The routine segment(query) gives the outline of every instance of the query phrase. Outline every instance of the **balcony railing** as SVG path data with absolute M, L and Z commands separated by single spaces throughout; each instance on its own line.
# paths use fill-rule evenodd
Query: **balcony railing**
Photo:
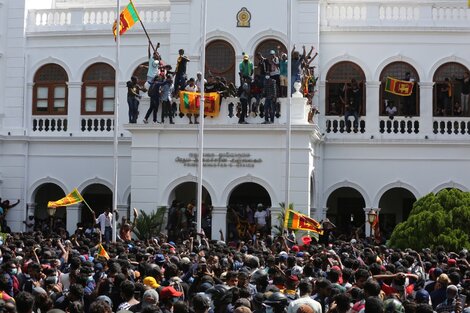
M 379 27 L 400 27 L 412 25 L 419 28 L 420 26 L 425 27 L 435 26 L 444 27 L 467 27 L 470 20 L 470 10 L 467 6 L 465 1 L 451 1 L 435 2 L 423 0 L 407 1 L 394 1 L 394 4 L 387 1 L 373 1 L 369 2 L 358 0 L 330 0 L 323 3 L 321 9 L 321 25 L 324 27 L 345 27 L 349 26 L 368 27 L 372 26 Z
M 107 8 L 85 8 L 53 9 L 29 10 L 28 15 L 27 32 L 56 31 L 76 31 L 109 29 L 116 19 L 116 12 L 114 7 Z M 143 6 L 139 11 L 140 17 L 148 29 L 168 29 L 170 26 L 171 15 L 169 6 L 155 6 L 149 7 Z
M 405 118 L 406 117 L 395 116 L 392 120 L 387 116 L 379 116 L 379 129 L 380 133 L 385 134 L 419 134 L 420 121 L 419 117 Z
M 59 116 L 33 116 L 31 124 L 32 126 L 32 131 L 36 133 L 55 133 L 55 134 L 67 132 L 67 126 L 68 122 L 67 120 L 67 116 L 61 115 Z
M 326 133 L 343 134 L 345 133 L 350 134 L 361 134 L 365 133 L 366 129 L 365 120 L 361 118 L 359 118 L 357 127 L 354 127 L 354 117 L 350 116 L 348 124 L 343 116 L 325 116 L 326 123 L 325 128 Z
M 433 120 L 433 133 L 438 135 L 459 136 L 470 136 L 470 119 L 463 117 L 435 117 Z

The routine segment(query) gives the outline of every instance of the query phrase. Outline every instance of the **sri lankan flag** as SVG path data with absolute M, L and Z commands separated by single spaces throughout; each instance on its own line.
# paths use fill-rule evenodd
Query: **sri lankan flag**
M 97 257 L 98 256 L 100 256 L 106 259 L 107 260 L 111 259 L 110 258 L 108 254 L 104 248 L 101 243 L 100 243 L 98 247 Z
M 49 201 L 48 204 L 48 208 L 54 208 L 73 205 L 80 202 L 84 201 L 83 197 L 81 195 L 76 188 L 74 190 L 63 198 L 59 200 L 55 201 Z
M 121 35 L 131 28 L 134 24 L 140 20 L 140 18 L 136 10 L 132 1 L 133 0 L 131 0 L 129 4 L 127 6 L 120 14 L 120 20 L 119 35 Z M 113 30 L 114 36 L 116 39 L 117 33 L 116 29 L 117 27 L 117 21 L 115 21 L 113 25 Z
M 404 81 L 389 77 L 387 77 L 385 87 L 385 91 L 396 95 L 403 96 L 409 96 L 411 95 L 413 90 L 414 82 L 408 81 Z
M 191 92 L 181 91 L 179 96 L 180 100 L 180 112 L 184 114 L 199 114 L 200 102 L 200 94 L 195 92 Z M 220 112 L 220 95 L 216 92 L 212 93 L 205 93 L 204 98 L 204 114 L 208 116 L 217 117 Z
M 291 210 L 287 210 L 285 215 L 284 226 L 286 228 L 294 230 L 302 230 L 311 231 L 323 235 L 323 230 L 320 223 L 313 219 L 305 215 L 295 212 Z

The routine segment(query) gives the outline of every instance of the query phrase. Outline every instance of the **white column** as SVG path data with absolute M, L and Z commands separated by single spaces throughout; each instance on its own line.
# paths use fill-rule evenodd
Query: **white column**
M 420 90 L 420 119 L 419 117 L 420 123 L 420 132 L 423 136 L 432 134 L 433 124 L 432 126 L 433 120 L 433 88 L 434 82 L 419 82 Z
M 73 135 L 79 135 L 81 132 L 80 128 L 81 126 L 81 90 L 82 82 L 68 82 L 68 114 L 67 118 L 68 120 L 67 129 L 68 127 L 67 133 L 71 133 Z
M 326 92 L 326 85 L 325 81 L 319 81 L 318 86 L 318 95 L 317 99 L 318 101 L 317 106 L 319 110 L 320 114 L 318 114 L 318 125 L 320 129 L 320 130 L 323 134 L 325 131 L 325 117 L 328 108 L 326 104 L 326 96 L 325 98 Z
M 365 216 L 365 238 L 370 237 L 371 233 L 371 226 L 368 220 L 368 215 L 372 209 L 373 208 L 364 208 Z
M 227 240 L 227 232 L 226 223 L 227 209 L 226 207 L 222 207 L 218 206 L 220 207 L 214 207 L 212 211 L 211 227 L 212 237 L 213 240 L 219 240 L 221 239 L 220 234 L 220 230 L 222 230 L 224 237 L 225 240 Z
M 378 118 L 380 114 L 380 109 L 382 105 L 379 101 L 380 97 L 379 93 L 380 91 L 380 87 L 381 81 L 367 81 L 366 84 L 366 114 L 365 119 L 366 123 L 365 128 L 366 126 L 366 132 L 371 135 L 375 135 L 379 133 L 379 120 Z
M 270 210 L 271 216 L 271 234 L 273 234 L 272 229 L 273 231 L 274 226 L 281 226 L 278 224 L 283 222 L 284 221 L 279 221 L 279 217 L 281 213 L 281 208 L 279 207 L 272 207 L 268 210 Z
M 81 221 L 81 211 L 80 204 L 75 204 L 77 205 L 70 206 L 65 209 L 67 210 L 66 225 L 67 231 L 72 235 L 75 231 L 77 227 L 76 225 Z

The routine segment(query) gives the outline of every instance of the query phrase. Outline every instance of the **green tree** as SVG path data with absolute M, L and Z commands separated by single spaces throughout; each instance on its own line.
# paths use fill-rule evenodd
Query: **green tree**
M 159 235 L 162 230 L 164 218 L 167 208 L 167 206 L 159 207 L 156 211 L 153 211 L 148 214 L 144 211 L 140 211 L 140 213 L 136 221 L 136 224 L 133 231 L 139 240 L 145 240 L 150 239 Z
M 390 246 L 403 249 L 406 248 L 421 249 L 429 247 L 432 248 L 441 245 L 452 251 L 459 251 L 463 248 L 470 249 L 470 233 L 468 230 L 470 223 L 470 192 L 463 192 L 457 189 L 443 190 L 436 194 L 431 193 L 419 199 L 414 203 L 413 208 L 407 220 L 397 225 L 392 234 L 389 243 Z

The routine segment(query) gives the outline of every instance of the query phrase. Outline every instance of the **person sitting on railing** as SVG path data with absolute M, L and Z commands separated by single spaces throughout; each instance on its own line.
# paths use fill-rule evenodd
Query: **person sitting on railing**
M 361 102 L 362 97 L 361 90 L 357 81 L 353 77 L 350 84 L 345 84 L 344 88 L 344 92 L 347 97 L 349 103 L 346 104 L 345 111 L 345 116 L 346 128 L 349 133 L 351 127 L 349 119 L 350 115 L 354 117 L 353 127 L 355 133 L 358 127 L 359 113 L 359 106 Z
M 386 105 L 385 110 L 386 114 L 388 115 L 390 119 L 394 119 L 394 117 L 397 113 L 397 107 L 395 106 L 393 101 L 391 100 L 386 99 L 385 101 Z

